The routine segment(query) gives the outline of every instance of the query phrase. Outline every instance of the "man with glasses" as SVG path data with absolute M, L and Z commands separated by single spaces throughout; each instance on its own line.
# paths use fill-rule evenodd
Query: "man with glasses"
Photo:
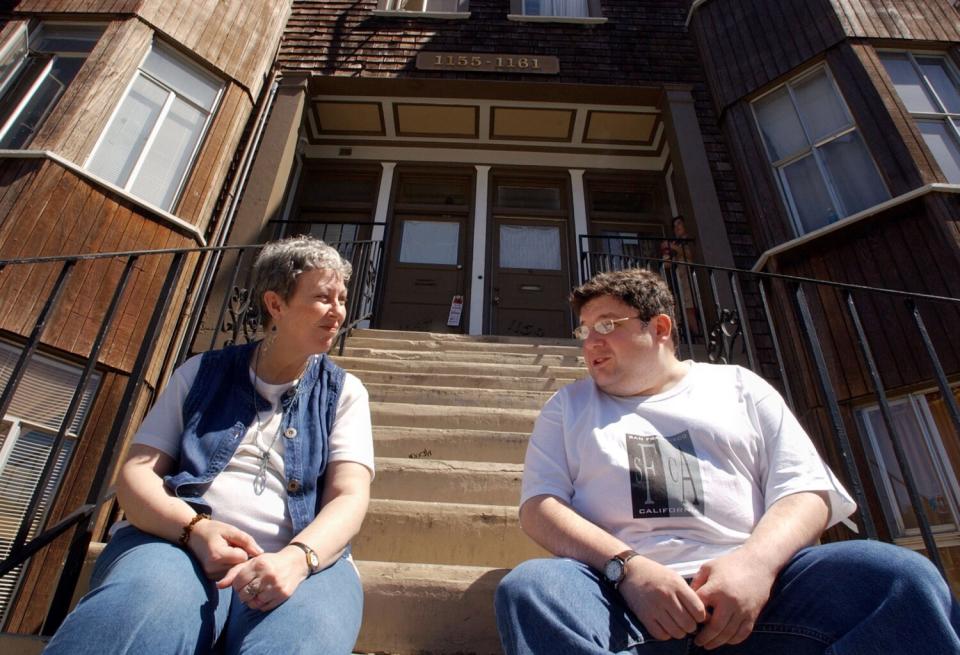
M 558 558 L 526 561 L 505 577 L 495 595 L 498 624 L 505 653 L 678 655 L 706 650 L 753 655 L 960 653 L 960 610 L 939 573 L 925 558 L 908 550 L 876 542 L 852 541 L 812 547 L 825 529 L 853 513 L 856 504 L 825 465 L 778 393 L 758 376 L 741 368 L 677 360 L 674 301 L 664 280 L 645 270 L 631 270 L 600 274 L 572 292 L 571 302 L 581 321 L 574 333 L 581 342 L 590 377 L 563 388 L 544 407 L 529 441 L 522 487 L 520 518 L 524 532 Z

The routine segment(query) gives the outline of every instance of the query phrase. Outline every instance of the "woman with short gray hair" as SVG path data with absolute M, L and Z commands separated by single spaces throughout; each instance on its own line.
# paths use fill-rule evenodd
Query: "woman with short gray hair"
M 96 565 L 90 590 L 48 645 L 47 653 L 235 653 L 351 653 L 360 627 L 363 591 L 348 548 L 366 513 L 374 464 L 367 392 L 359 381 L 331 362 L 326 355 L 345 319 L 346 285 L 352 269 L 336 250 L 313 237 L 295 237 L 266 245 L 255 262 L 254 302 L 258 303 L 266 334 L 263 340 L 197 355 L 176 370 L 138 431 L 117 479 L 117 495 L 129 521 L 119 527 Z

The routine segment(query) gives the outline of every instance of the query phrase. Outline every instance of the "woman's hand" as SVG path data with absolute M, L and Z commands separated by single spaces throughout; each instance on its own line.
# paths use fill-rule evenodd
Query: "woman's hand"
M 247 561 L 233 566 L 216 585 L 221 589 L 232 586 L 239 599 L 250 608 L 268 612 L 286 601 L 295 591 L 302 581 L 306 579 L 310 573 L 303 552 L 295 546 L 288 546 L 275 553 L 261 554 Z
M 222 577 L 233 567 L 263 553 L 262 549 L 249 534 L 231 525 L 211 519 L 198 521 L 191 530 L 187 546 L 199 561 L 207 578 L 214 580 Z

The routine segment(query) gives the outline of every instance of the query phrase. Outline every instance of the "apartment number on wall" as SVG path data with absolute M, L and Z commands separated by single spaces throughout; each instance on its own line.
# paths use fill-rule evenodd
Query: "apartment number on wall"
M 487 72 L 504 72 L 524 74 L 556 74 L 560 71 L 558 57 L 510 53 L 466 53 L 444 52 L 423 52 L 418 55 L 416 63 L 417 68 L 423 70 L 461 70 Z

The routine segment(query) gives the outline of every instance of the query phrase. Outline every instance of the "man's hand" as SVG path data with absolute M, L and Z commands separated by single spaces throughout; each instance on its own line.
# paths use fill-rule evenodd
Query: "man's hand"
M 219 579 L 236 565 L 264 553 L 251 535 L 231 525 L 211 519 L 198 521 L 192 530 L 187 544 L 192 553 L 197 557 L 207 577 L 212 580 Z
M 691 585 L 696 594 L 711 612 L 706 624 L 694 640 L 696 644 L 709 650 L 727 644 L 735 645 L 745 641 L 750 634 L 761 611 L 767 602 L 777 573 L 742 548 L 728 554 L 706 563 L 700 568 Z
M 642 557 L 633 557 L 627 564 L 626 575 L 618 587 L 623 599 L 651 635 L 657 640 L 680 639 L 696 631 L 698 624 L 706 621 L 706 612 L 704 604 L 698 596 L 677 573 L 658 563 Z

